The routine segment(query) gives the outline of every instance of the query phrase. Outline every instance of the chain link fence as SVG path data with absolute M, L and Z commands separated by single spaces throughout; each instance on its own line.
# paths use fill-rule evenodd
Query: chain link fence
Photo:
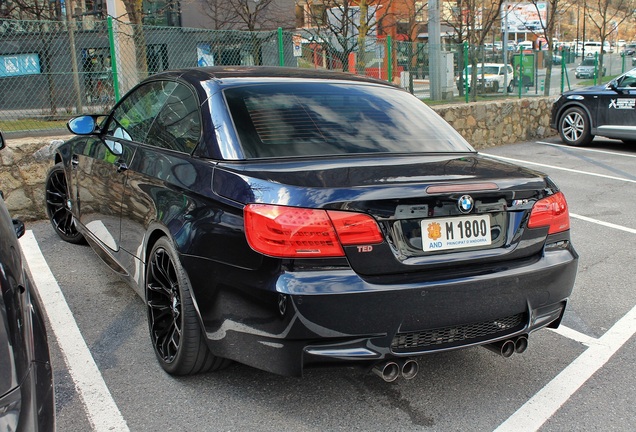
M 173 27 L 135 26 L 110 19 L 102 21 L 78 22 L 0 20 L 0 130 L 9 135 L 33 135 L 65 132 L 67 119 L 79 114 L 107 112 L 124 94 L 141 80 L 163 70 L 212 65 L 261 65 L 343 70 L 390 81 L 403 87 L 425 101 L 430 98 L 431 46 L 422 42 L 394 41 L 390 37 L 355 39 L 350 46 L 302 33 L 277 31 L 259 32 L 225 31 Z M 551 58 L 547 58 L 547 51 L 503 51 L 492 44 L 482 47 L 446 44 L 438 47 L 440 61 L 442 97 L 446 103 L 464 103 L 475 98 L 468 95 L 473 76 L 477 77 L 475 93 L 481 98 L 542 96 L 546 93 L 556 95 L 579 83 L 574 70 L 580 59 L 568 51 L 561 50 Z M 603 81 L 630 68 L 631 64 L 616 55 L 605 57 L 605 79 L 597 73 L 593 79 Z M 548 63 L 552 63 L 550 80 L 546 74 Z M 487 65 L 500 65 L 495 74 Z M 472 67 L 467 65 L 477 64 L 477 73 L 472 76 Z

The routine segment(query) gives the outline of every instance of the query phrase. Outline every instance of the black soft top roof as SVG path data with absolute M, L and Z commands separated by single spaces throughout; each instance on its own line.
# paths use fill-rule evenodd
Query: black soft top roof
M 392 86 L 393 84 L 373 78 L 340 71 L 267 66 L 216 66 L 212 67 L 203 67 L 187 68 L 162 72 L 152 76 L 150 79 L 154 78 L 169 77 L 180 77 L 188 82 L 204 81 L 215 79 L 221 80 L 231 78 L 288 78 L 311 79 L 323 79 L 340 80 L 362 82 Z

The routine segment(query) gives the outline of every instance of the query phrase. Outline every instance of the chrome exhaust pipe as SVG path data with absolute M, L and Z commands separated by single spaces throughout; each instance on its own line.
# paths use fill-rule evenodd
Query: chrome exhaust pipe
M 515 341 L 515 352 L 520 354 L 524 352 L 525 352 L 528 347 L 528 340 L 527 336 L 523 335 L 525 336 L 519 336 Z
M 505 358 L 512 356 L 515 352 L 516 348 L 515 343 L 511 338 L 507 340 L 500 341 L 485 345 L 484 347 L 500 355 Z
M 378 364 L 374 366 L 372 370 L 375 374 L 379 376 L 386 382 L 393 382 L 399 377 L 400 373 L 400 366 L 396 362 L 392 361 L 387 361 Z
M 409 380 L 415 378 L 419 370 L 419 365 L 417 361 L 409 358 L 410 359 L 405 359 L 400 361 L 400 369 L 401 375 L 404 379 Z

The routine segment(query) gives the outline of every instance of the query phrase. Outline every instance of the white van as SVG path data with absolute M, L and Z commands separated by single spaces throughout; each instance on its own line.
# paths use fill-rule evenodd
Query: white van
M 584 43 L 584 48 L 585 56 L 592 56 L 595 54 L 600 54 L 601 52 L 606 53 L 612 53 L 613 49 L 608 42 L 601 44 L 601 42 L 595 42 L 589 41 Z
M 526 51 L 530 50 L 530 51 L 534 49 L 534 42 L 532 41 L 521 41 L 523 42 L 519 42 L 517 46 L 518 51 Z

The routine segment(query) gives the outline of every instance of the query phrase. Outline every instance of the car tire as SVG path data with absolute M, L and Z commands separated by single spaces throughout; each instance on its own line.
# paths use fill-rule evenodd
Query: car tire
M 74 218 L 69 206 L 67 182 L 63 164 L 60 162 L 53 166 L 47 173 L 45 185 L 45 204 L 47 216 L 57 235 L 62 239 L 67 242 L 75 244 L 83 244 L 87 242 L 82 235 L 78 232 Z
M 493 93 L 498 93 L 499 91 L 499 82 L 495 81 L 494 83 L 493 81 Z
M 563 142 L 572 146 L 584 146 L 590 143 L 594 137 L 590 131 L 590 121 L 585 111 L 578 107 L 572 107 L 565 110 L 565 111 L 561 116 L 558 123 L 558 131 Z
M 514 86 L 513 82 L 511 82 L 508 84 L 507 91 L 508 93 L 512 93 L 514 90 Z
M 192 297 L 189 280 L 179 261 L 175 248 L 167 237 L 162 237 L 153 245 L 146 268 L 146 299 L 149 331 L 154 350 L 159 363 L 166 372 L 173 375 L 188 375 L 221 369 L 231 362 L 226 359 L 215 356 L 210 352 L 205 342 Z

